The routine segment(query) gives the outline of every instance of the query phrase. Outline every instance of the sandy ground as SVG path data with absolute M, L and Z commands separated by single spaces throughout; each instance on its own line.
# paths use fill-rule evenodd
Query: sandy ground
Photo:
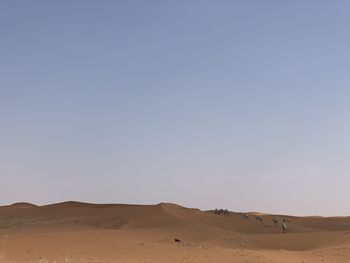
M 69 202 L 60 204 L 39 207 L 24 203 L 8 206 L 0 207 L 0 262 L 123 262 L 127 263 L 136 262 L 343 262 L 350 262 L 350 218 L 331 218 L 276 216 L 279 220 L 278 225 L 272 222 L 273 215 L 262 215 L 263 222 L 257 221 L 251 213 L 248 220 L 238 213 L 231 213 L 227 215 L 219 215 L 194 209 L 189 209 L 171 204 L 163 204 L 151 206 L 113 205 L 98 205 Z M 287 233 L 283 235 L 281 228 L 283 218 L 290 220 Z M 175 242 L 175 238 L 182 242 Z

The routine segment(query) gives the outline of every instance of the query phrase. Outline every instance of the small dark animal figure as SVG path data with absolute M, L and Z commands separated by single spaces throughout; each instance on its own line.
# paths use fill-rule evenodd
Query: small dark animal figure
M 278 222 L 278 219 L 279 218 L 275 217 L 274 216 L 273 221 L 277 226 Z
M 229 211 L 226 209 L 215 209 L 214 213 L 220 215 L 229 215 Z
M 256 216 L 255 219 L 261 223 L 263 222 L 263 218 L 259 216 Z
M 285 223 L 289 223 L 290 222 L 288 218 L 283 218 L 283 222 Z
M 242 214 L 243 219 L 244 219 L 248 221 L 250 220 L 249 215 L 247 214 Z
M 215 209 L 214 213 L 220 215 L 223 213 L 223 209 Z
M 282 232 L 285 233 L 286 233 L 287 229 L 287 227 L 286 223 L 283 223 L 282 226 Z

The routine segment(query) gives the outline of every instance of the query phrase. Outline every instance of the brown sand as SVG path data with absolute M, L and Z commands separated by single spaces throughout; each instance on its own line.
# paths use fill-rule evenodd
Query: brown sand
M 240 213 L 229 213 L 229 215 L 218 215 L 210 211 L 204 212 L 197 209 L 190 209 L 172 204 L 162 204 L 150 206 L 132 205 L 100 205 L 72 202 L 68 202 L 45 206 L 37 206 L 26 203 L 19 203 L 9 206 L 0 207 L 0 262 L 115 262 L 263 262 L 350 262 L 350 218 L 346 217 L 331 218 L 278 216 L 280 224 L 276 225 L 272 222 L 273 215 L 259 214 L 263 219 L 262 223 L 255 219 L 256 213 L 249 213 L 250 220 L 245 220 Z M 288 230 L 286 234 L 281 234 L 282 218 L 289 218 Z M 175 237 L 182 242 L 174 242 Z

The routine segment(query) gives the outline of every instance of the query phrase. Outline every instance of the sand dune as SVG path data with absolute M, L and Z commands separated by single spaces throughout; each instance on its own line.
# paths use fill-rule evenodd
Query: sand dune
M 168 262 L 334 262 L 350 262 L 350 217 L 298 217 L 258 213 L 248 213 L 249 220 L 240 213 L 231 212 L 226 215 L 219 215 L 211 211 L 202 211 L 165 203 L 153 205 L 93 204 L 74 202 L 66 202 L 43 206 L 38 206 L 27 203 L 19 203 L 0 207 L 0 262 Z M 287 233 L 282 235 L 281 226 L 283 219 L 289 220 Z M 278 217 L 278 225 L 273 222 L 273 217 Z M 254 219 L 258 215 L 262 218 L 263 222 Z M 174 242 L 175 238 L 182 242 Z

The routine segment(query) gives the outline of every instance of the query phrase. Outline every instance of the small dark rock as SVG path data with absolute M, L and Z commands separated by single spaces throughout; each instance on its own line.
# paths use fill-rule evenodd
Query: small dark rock
M 182 241 L 176 238 L 173 240 L 176 242 L 182 242 Z

